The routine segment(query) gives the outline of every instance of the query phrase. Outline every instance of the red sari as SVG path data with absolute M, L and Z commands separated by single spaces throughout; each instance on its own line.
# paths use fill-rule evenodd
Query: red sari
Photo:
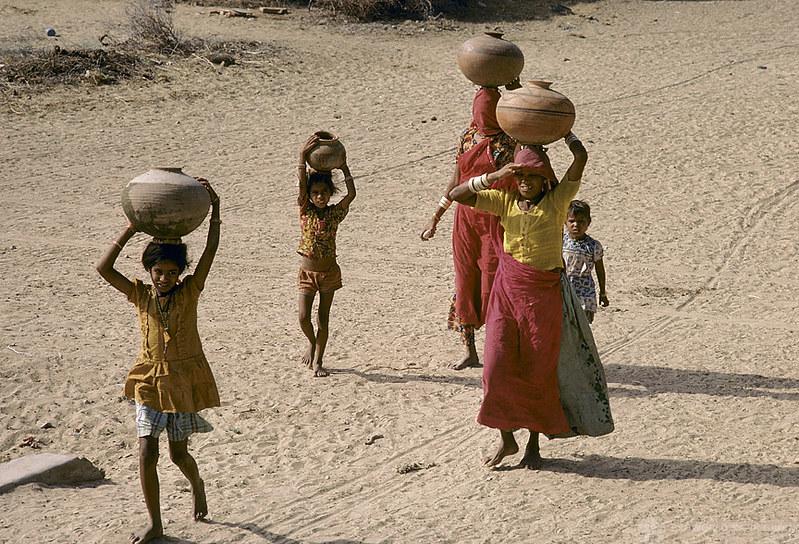
M 499 257 L 500 264 L 493 285 L 487 315 L 483 378 L 483 399 L 477 420 L 482 425 L 503 430 L 528 429 L 550 435 L 566 434 L 572 431 L 561 404 L 558 375 L 562 322 L 562 297 L 559 273 L 535 269 L 519 262 L 502 251 Z
M 498 255 L 502 250 L 502 228 L 497 217 L 458 204 L 455 211 L 452 239 L 456 290 L 454 304 L 454 314 L 449 321 L 462 325 L 479 328 L 484 324 L 491 287 L 498 264 Z M 493 172 L 512 159 L 515 143 L 512 139 L 503 133 L 496 119 L 496 104 L 501 96 L 496 89 L 482 88 L 475 94 L 472 107 L 472 125 L 464 134 L 460 143 L 457 161 L 459 184 L 473 177 Z M 503 189 L 517 187 L 514 179 L 506 179 L 496 183 L 492 188 Z M 482 139 L 475 143 L 475 131 Z

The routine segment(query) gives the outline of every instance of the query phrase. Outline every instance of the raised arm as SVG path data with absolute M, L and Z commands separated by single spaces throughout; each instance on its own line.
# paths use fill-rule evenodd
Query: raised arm
M 221 220 L 220 217 L 220 199 L 206 179 L 202 178 L 196 178 L 207 190 L 211 199 L 212 210 L 206 244 L 205 248 L 195 268 L 194 275 L 194 280 L 198 289 L 202 291 L 219 245 Z
M 480 176 L 474 177 L 454 187 L 449 194 L 449 198 L 453 201 L 473 207 L 476 204 L 478 192 L 489 188 L 493 183 L 504 178 L 515 174 L 523 168 L 522 165 L 511 163 L 503 166 L 500 170 Z
M 130 280 L 114 268 L 115 262 L 124 246 L 137 231 L 133 225 L 129 224 L 126 228 L 112 244 L 108 249 L 100 260 L 96 265 L 96 269 L 100 276 L 108 282 L 113 287 L 124 294 L 129 298 L 135 285 Z
M 609 305 L 609 301 L 606 292 L 606 274 L 604 264 L 602 259 L 598 259 L 600 260 L 595 261 L 595 269 L 597 277 L 599 288 L 599 299 L 600 303 L 603 307 L 607 307 Z
M 421 232 L 420 236 L 422 240 L 429 240 L 435 235 L 437 226 L 443 216 L 450 206 L 452 202 L 448 196 L 453 189 L 459 184 L 459 167 L 456 165 L 450 180 L 443 194 L 438 203 L 436 210 L 426 228 Z
M 588 159 L 588 153 L 582 143 L 574 133 L 570 132 L 564 139 L 574 157 L 572 162 L 565 174 L 563 178 L 563 182 L 572 181 L 579 181 L 581 178 Z
M 299 185 L 298 198 L 298 206 L 302 207 L 308 202 L 307 185 L 307 180 L 308 176 L 307 171 L 307 160 L 308 154 L 312 151 L 319 141 L 319 137 L 315 134 L 310 136 L 300 149 L 297 171 Z
M 338 207 L 347 208 L 356 197 L 356 190 L 353 178 L 346 162 L 346 155 L 345 160 L 341 170 L 344 175 L 344 179 L 347 189 L 347 193 L 337 205 Z

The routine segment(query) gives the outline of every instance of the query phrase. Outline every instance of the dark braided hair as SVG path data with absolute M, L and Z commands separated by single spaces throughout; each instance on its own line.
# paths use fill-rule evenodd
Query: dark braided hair
M 321 183 L 326 185 L 332 194 L 336 194 L 338 192 L 338 188 L 333 181 L 331 171 L 311 171 L 307 178 L 306 187 L 306 193 L 310 198 L 311 188 L 314 184 Z
M 170 261 L 176 263 L 181 274 L 186 269 L 189 263 L 187 252 L 187 247 L 184 243 L 174 244 L 151 241 L 146 247 L 142 255 L 141 261 L 144 267 L 148 272 L 157 264 L 162 261 Z

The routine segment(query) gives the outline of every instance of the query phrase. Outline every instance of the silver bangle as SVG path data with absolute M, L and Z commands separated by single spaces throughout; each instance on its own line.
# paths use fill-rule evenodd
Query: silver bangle
M 468 182 L 468 187 L 471 192 L 475 194 L 490 187 L 490 185 L 487 181 L 487 174 L 483 174 L 482 176 L 478 176 L 471 178 Z
M 575 141 L 579 141 L 579 138 L 572 132 L 568 132 L 570 133 L 566 135 L 564 139 L 566 144 L 569 145 L 573 142 Z
M 451 206 L 452 202 L 452 201 L 445 196 L 442 196 L 440 200 L 439 199 L 438 207 L 443 208 L 441 209 L 446 210 Z

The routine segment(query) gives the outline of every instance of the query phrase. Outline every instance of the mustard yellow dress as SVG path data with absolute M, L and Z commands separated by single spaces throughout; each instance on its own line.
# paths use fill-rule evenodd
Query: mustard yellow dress
M 195 413 L 206 408 L 220 406 L 217 387 L 211 370 L 203 351 L 197 327 L 197 304 L 201 292 L 192 275 L 187 275 L 172 294 L 166 318 L 166 328 L 162 322 L 153 286 L 136 280 L 129 300 L 137 308 L 141 334 L 141 343 L 138 357 L 128 375 L 124 388 L 125 397 L 134 399 L 137 403 L 165 413 Z

